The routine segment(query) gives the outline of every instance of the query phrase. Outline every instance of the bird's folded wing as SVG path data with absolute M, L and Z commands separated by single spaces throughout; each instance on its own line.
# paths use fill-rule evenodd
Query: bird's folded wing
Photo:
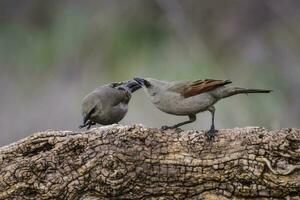
M 229 84 L 232 82 L 229 80 L 220 80 L 207 79 L 203 80 L 189 81 L 179 83 L 172 86 L 169 90 L 172 91 L 179 93 L 186 98 L 200 94 L 205 92 L 210 91 L 227 84 Z

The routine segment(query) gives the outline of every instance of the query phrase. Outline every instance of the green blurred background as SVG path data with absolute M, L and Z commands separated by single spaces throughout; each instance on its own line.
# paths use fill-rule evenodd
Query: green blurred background
M 224 1 L 214 0 L 187 0 L 183 1 L 175 0 L 62 0 L 0 0 L 0 145 L 7 144 L 35 132 L 50 129 L 58 129 L 77 130 L 81 122 L 81 99 L 89 92 L 99 85 L 109 82 L 130 79 L 135 76 L 171 80 L 215 78 L 216 79 L 231 79 L 235 86 L 270 89 L 275 91 L 269 95 L 241 95 L 219 102 L 216 107 L 216 128 L 228 128 L 250 126 L 264 126 L 270 129 L 286 127 L 299 127 L 300 123 L 299 89 L 300 79 L 300 1 L 296 0 L 275 1 L 247 0 L 243 1 L 233 0 Z M 120 124 L 141 123 L 150 127 L 157 127 L 182 121 L 187 118 L 168 115 L 155 108 L 146 98 L 141 89 L 131 100 L 129 113 Z M 182 128 L 208 129 L 210 125 L 210 113 L 199 114 L 196 122 Z

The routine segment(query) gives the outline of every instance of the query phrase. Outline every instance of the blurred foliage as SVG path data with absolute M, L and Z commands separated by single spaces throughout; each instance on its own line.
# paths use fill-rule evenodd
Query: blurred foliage
M 239 1 L 235 0 L 224 1 L 210 0 L 204 1 L 188 0 L 184 1 L 162 0 L 132 0 L 128 1 L 108 0 L 93 1 L 73 0 L 46 0 L 42 1 L 34 0 L 2 0 L 0 4 L 0 90 L 1 96 L 0 111 L 1 145 L 5 144 L 36 131 L 41 131 L 49 128 L 60 129 L 76 129 L 81 122 L 80 106 L 82 97 L 98 85 L 113 81 L 129 79 L 135 76 L 150 77 L 167 80 L 197 79 L 206 78 L 231 79 L 236 86 L 273 89 L 274 93 L 270 95 L 254 95 L 235 97 L 223 101 L 217 104 L 217 127 L 228 128 L 236 126 L 264 126 L 269 128 L 296 127 L 300 125 L 300 112 L 298 87 L 300 83 L 299 75 L 300 29 L 299 23 L 300 15 L 300 1 L 288 0 L 279 2 L 254 0 Z M 168 115 L 159 111 L 151 105 L 141 90 L 133 97 L 128 115 L 122 123 L 142 123 L 148 126 L 159 127 L 164 124 L 171 124 L 185 118 Z M 184 128 L 209 128 L 209 114 L 198 114 L 198 121 Z

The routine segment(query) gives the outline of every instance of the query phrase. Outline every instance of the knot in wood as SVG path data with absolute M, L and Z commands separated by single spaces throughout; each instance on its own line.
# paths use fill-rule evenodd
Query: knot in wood
M 120 180 L 121 179 L 128 173 L 124 163 L 120 160 L 112 155 L 109 155 L 103 158 L 102 167 L 102 174 L 107 178 L 106 181 L 108 183 L 115 183 L 116 180 Z

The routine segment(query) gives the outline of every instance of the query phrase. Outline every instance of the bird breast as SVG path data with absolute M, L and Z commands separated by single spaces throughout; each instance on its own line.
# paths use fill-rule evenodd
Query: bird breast
M 128 105 L 125 103 L 122 102 L 112 107 L 105 109 L 103 109 L 100 116 L 98 116 L 98 120 L 97 118 L 98 123 L 105 125 L 116 123 L 117 123 L 123 119 L 126 114 L 128 110 Z

